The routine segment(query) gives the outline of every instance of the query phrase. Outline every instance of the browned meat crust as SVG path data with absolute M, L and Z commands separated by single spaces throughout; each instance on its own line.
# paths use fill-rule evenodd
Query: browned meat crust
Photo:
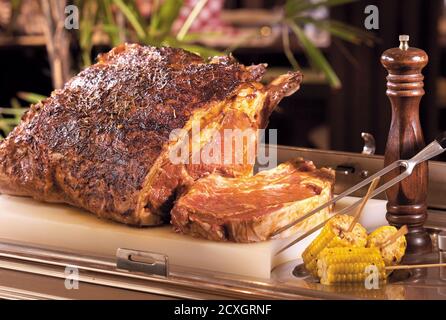
M 166 220 L 176 188 L 190 178 L 168 177 L 154 178 L 161 171 L 167 150 L 170 131 L 174 129 L 187 127 L 188 121 L 198 113 L 206 115 L 218 104 L 234 100 L 241 88 L 248 86 L 258 93 L 264 93 L 268 90 L 258 83 L 265 70 L 265 65 L 246 67 L 238 63 L 232 57 L 223 57 L 207 62 L 198 56 L 180 49 L 145 47 L 137 45 L 123 45 L 100 57 L 98 63 L 86 69 L 67 83 L 62 90 L 57 90 L 47 99 L 31 108 L 23 118 L 21 123 L 0 145 L 0 192 L 14 195 L 31 196 L 36 199 L 51 202 L 62 202 L 86 209 L 101 217 L 133 225 L 148 225 L 159 224 Z M 286 83 L 292 86 L 281 97 L 298 88 L 301 78 L 299 73 L 289 75 Z M 263 104 L 271 110 L 276 103 L 266 95 Z M 249 172 L 252 166 L 245 166 L 239 172 Z M 271 92 L 279 92 L 278 86 L 270 86 Z M 213 170 L 206 167 L 198 176 Z M 150 187 L 158 182 L 158 188 Z

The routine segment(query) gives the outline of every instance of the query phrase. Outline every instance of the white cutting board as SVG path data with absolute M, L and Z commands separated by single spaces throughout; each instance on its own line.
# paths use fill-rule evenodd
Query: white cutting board
M 226 242 L 216 242 L 194 238 L 173 232 L 171 226 L 144 228 L 135 228 L 104 220 L 100 220 L 93 215 L 80 209 L 65 205 L 48 204 L 28 198 L 0 195 L 0 239 L 29 243 L 35 246 L 48 246 L 62 250 L 68 250 L 86 254 L 105 256 L 115 256 L 117 248 L 133 249 L 164 254 L 168 256 L 170 264 L 254 277 L 269 278 L 272 267 L 300 256 L 304 249 L 315 236 L 315 234 L 277 256 L 274 255 L 281 247 L 292 240 L 292 238 L 275 240 L 250 244 L 245 244 Z M 362 220 L 366 228 L 372 229 L 380 225 L 386 224 L 385 215 L 385 201 L 379 200 L 370 200 L 365 208 Z M 347 198 L 338 204 L 336 208 L 342 208 L 358 198 Z

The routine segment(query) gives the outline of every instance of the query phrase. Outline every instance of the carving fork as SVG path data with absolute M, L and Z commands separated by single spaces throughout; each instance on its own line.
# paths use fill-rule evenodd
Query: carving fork
M 401 174 L 382 185 L 373 192 L 370 198 L 372 198 L 384 191 L 393 186 L 407 177 L 410 176 L 415 166 L 422 162 L 426 161 L 446 151 L 446 131 L 445 131 L 431 143 L 409 160 L 398 160 L 361 182 L 343 192 L 331 200 L 309 212 L 277 230 L 270 237 L 275 237 L 284 231 L 292 227 L 322 210 L 334 204 L 340 200 L 372 182 L 375 178 L 384 176 L 391 171 L 397 168 L 401 168 L 403 170 Z M 276 254 L 277 255 L 292 246 L 306 237 L 324 226 L 329 219 L 321 223 L 297 238 L 279 250 Z M 341 214 L 348 212 L 358 206 L 362 200 L 360 199 L 351 205 L 335 213 L 332 217 Z

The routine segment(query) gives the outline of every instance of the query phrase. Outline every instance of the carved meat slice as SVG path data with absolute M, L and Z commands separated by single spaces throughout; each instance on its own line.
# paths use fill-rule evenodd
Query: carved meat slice
M 215 133 L 226 128 L 255 129 L 264 128 L 273 109 L 284 96 L 291 94 L 299 88 L 301 74 L 297 72 L 281 76 L 266 86 L 259 83 L 265 71 L 265 65 L 245 67 L 230 57 L 221 57 L 206 61 L 196 55 L 180 49 L 145 47 L 137 45 L 123 45 L 100 57 L 98 63 L 86 69 L 67 83 L 62 90 L 57 90 L 48 98 L 30 108 L 14 131 L 0 145 L 0 193 L 29 196 L 42 201 L 67 203 L 87 210 L 101 217 L 132 225 L 156 225 L 169 221 L 169 213 L 179 189 L 212 172 L 234 177 L 252 175 L 253 163 L 246 161 L 236 164 L 220 162 L 208 164 L 184 162 L 172 163 L 170 156 L 174 147 L 188 141 L 198 146 L 198 151 L 191 150 L 186 158 L 191 158 L 214 141 L 214 135 L 199 131 L 200 141 L 190 140 L 190 133 L 195 122 Z M 174 129 L 182 129 L 182 134 L 171 136 Z M 258 137 L 253 133 L 249 138 L 255 142 Z M 243 144 L 242 155 L 248 151 Z
M 210 175 L 195 182 L 177 201 L 171 213 L 172 223 L 176 231 L 211 240 L 221 241 L 250 242 L 262 241 L 269 239 L 272 233 L 299 217 L 331 199 L 335 176 L 333 170 L 324 168 L 317 170 L 312 162 L 299 159 L 284 163 L 273 169 L 261 172 L 251 177 L 229 178 L 214 174 Z M 298 232 L 305 232 L 330 217 L 330 208 L 327 208 L 282 233 L 282 238 Z

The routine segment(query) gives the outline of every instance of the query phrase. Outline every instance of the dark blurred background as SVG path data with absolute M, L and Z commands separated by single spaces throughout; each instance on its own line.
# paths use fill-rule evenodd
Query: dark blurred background
M 386 72 L 379 61 L 383 50 L 398 46 L 398 34 L 410 34 L 410 45 L 423 49 L 428 53 L 430 61 L 424 71 L 426 94 L 422 100 L 421 119 L 426 141 L 432 140 L 438 132 L 446 129 L 446 19 L 444 15 L 446 4 L 445 0 L 366 0 L 347 3 L 337 6 L 310 8 L 308 15 L 316 19 L 335 19 L 369 34 L 374 41 L 350 41 L 330 35 L 330 30 L 319 30 L 310 23 L 301 25 L 306 34 L 327 59 L 340 80 L 340 85 L 328 80 L 324 70 L 318 69 L 317 56 L 308 58 L 308 49 L 295 34 L 287 29 L 288 48 L 304 72 L 305 80 L 299 93 L 284 100 L 271 118 L 270 127 L 279 129 L 278 143 L 287 145 L 358 152 L 362 150 L 363 142 L 359 134 L 365 131 L 374 135 L 377 143 L 377 153 L 383 154 L 390 121 L 390 105 L 385 94 Z M 231 51 L 237 59 L 246 64 L 265 62 L 269 64 L 269 77 L 292 68 L 284 43 L 283 24 L 285 5 L 292 9 L 293 1 L 248 0 L 208 0 L 189 29 L 190 42 L 220 52 Z M 28 104 L 19 92 L 30 92 L 48 96 L 54 88 L 54 64 L 48 54 L 48 37 L 42 0 L 26 0 L 20 1 L 0 0 L 0 107 L 9 107 L 18 101 L 23 107 Z M 123 3 L 138 11 L 138 18 L 150 21 L 154 11 L 154 2 L 149 0 L 115 2 L 111 0 L 102 4 L 110 6 L 120 28 L 130 28 L 129 32 L 113 42 L 111 36 L 96 26 L 90 29 L 91 47 L 88 52 L 93 60 L 99 52 L 107 51 L 118 40 L 134 41 L 132 37 L 134 26 L 128 16 L 119 16 L 119 5 Z M 81 24 L 79 32 L 67 32 L 70 42 L 68 55 L 62 56 L 61 61 L 68 64 L 70 75 L 77 73 L 89 61 L 85 54 L 85 34 L 82 29 L 89 24 L 82 22 L 88 12 L 101 10 L 91 4 L 92 8 L 82 7 L 80 13 Z M 190 13 L 200 0 L 185 1 L 172 26 L 172 32 L 179 32 Z M 365 30 L 364 22 L 368 15 L 364 11 L 368 5 L 375 5 L 379 10 L 379 30 Z M 151 38 L 146 43 L 174 44 L 171 38 L 161 41 Z

